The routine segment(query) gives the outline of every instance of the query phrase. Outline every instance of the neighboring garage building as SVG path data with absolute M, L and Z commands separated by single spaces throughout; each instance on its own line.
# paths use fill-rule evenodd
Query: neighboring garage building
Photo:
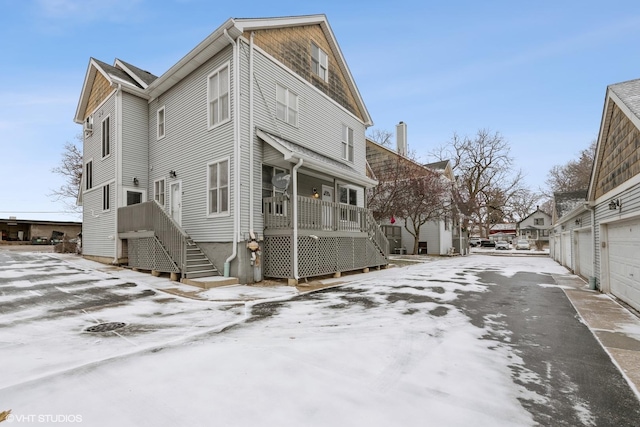
M 82 229 L 82 222 L 52 221 L 30 220 L 17 219 L 15 216 L 8 219 L 4 219 L 0 218 L 0 240 L 4 241 L 31 242 L 32 238 L 45 237 L 49 240 L 54 232 L 64 233 L 69 238 L 76 238 Z
M 604 292 L 612 294 L 636 309 L 640 311 L 640 79 L 608 86 L 606 93 L 595 158 L 587 199 L 590 207 L 594 209 L 594 273 L 598 280 L 600 289 Z
M 549 243 L 550 254 L 552 258 L 575 273 L 588 280 L 594 276 L 593 263 L 593 250 L 594 246 L 592 228 L 592 222 L 593 211 L 586 200 L 587 190 L 568 192 L 554 193 L 553 227 Z

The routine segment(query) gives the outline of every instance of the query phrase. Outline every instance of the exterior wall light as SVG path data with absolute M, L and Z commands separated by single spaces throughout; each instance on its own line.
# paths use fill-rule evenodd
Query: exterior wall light
M 620 200 L 618 199 L 614 199 L 608 204 L 609 210 L 615 210 L 619 208 L 621 208 Z

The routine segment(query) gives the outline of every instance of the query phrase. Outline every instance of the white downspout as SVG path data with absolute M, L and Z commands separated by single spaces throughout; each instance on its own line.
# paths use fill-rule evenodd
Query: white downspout
M 226 260 L 224 266 L 224 277 L 230 277 L 230 263 L 236 258 L 237 254 L 238 237 L 240 224 L 240 192 L 239 171 L 240 167 L 239 152 L 239 124 L 240 120 L 239 113 L 240 110 L 239 105 L 239 84 L 238 77 L 239 73 L 238 52 L 237 44 L 225 29 L 223 33 L 233 47 L 233 61 L 234 71 L 233 75 L 234 89 L 234 93 L 233 97 L 234 103 L 234 158 L 235 162 L 234 173 L 234 207 L 232 249 L 232 254 Z
M 122 202 L 122 187 L 122 169 L 120 164 L 122 157 L 121 148 L 121 113 L 122 93 L 121 84 L 118 82 L 115 98 L 115 139 L 114 143 L 115 159 L 115 181 L 114 185 L 115 203 L 114 222 L 115 226 L 114 233 L 114 238 L 115 252 L 113 264 L 117 265 L 119 262 L 119 256 L 122 250 L 122 243 L 118 236 L 118 218 L 117 211 Z
M 249 225 L 250 235 L 254 236 L 254 184 L 254 119 L 253 111 L 254 109 L 254 80 L 253 76 L 254 68 L 254 32 L 251 32 L 249 50 Z
M 298 207 L 297 200 L 297 170 L 301 167 L 304 159 L 300 158 L 297 164 L 292 168 L 293 192 L 292 220 L 293 224 L 293 275 L 295 280 L 299 280 L 298 267 L 298 218 L 297 211 Z

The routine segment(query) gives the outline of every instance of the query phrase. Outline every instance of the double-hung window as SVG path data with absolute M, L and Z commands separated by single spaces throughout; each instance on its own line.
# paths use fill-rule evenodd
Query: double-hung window
M 157 139 L 161 139 L 164 138 L 165 134 L 165 106 L 162 106 L 161 108 L 157 110 Z
M 276 117 L 281 120 L 293 126 L 297 126 L 298 116 L 298 96 L 286 88 L 278 84 L 276 86 Z
M 207 180 L 207 197 L 208 215 L 229 214 L 229 159 L 225 159 L 214 162 L 208 163 Z
M 110 188 L 110 184 L 107 184 L 103 186 L 103 208 L 102 206 L 103 211 L 107 211 L 110 210 L 110 201 L 111 195 Z
M 230 99 L 229 95 L 230 91 L 229 65 L 227 64 L 213 72 L 208 77 L 207 85 L 208 99 L 208 124 L 209 128 L 216 126 L 224 122 L 229 120 L 230 104 Z
M 353 162 L 354 155 L 353 150 L 353 138 L 354 134 L 352 129 L 345 125 L 342 125 L 342 137 L 343 155 L 342 153 L 343 159 L 348 161 Z
M 110 116 L 108 116 L 102 121 L 101 130 L 102 152 L 102 157 L 107 157 L 110 153 Z
M 311 43 L 312 61 L 312 71 L 318 76 L 325 81 L 328 81 L 328 54 L 319 47 L 314 43 Z
M 159 179 L 161 180 L 156 180 L 154 183 L 154 199 L 158 204 L 164 208 L 165 204 L 165 179 Z
M 85 190 L 89 190 L 94 187 L 93 186 L 93 160 L 90 160 L 86 163 L 85 168 Z

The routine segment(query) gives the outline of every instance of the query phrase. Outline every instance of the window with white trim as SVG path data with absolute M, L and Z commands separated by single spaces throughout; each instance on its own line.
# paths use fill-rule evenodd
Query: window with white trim
M 157 110 L 157 139 L 161 139 L 164 138 L 165 134 L 165 106 L 163 106 Z
M 544 218 L 534 218 L 534 225 L 544 225 Z
M 348 161 L 353 162 L 354 158 L 353 145 L 353 138 L 354 136 L 353 129 L 343 124 L 342 127 L 342 135 L 343 155 L 342 153 L 343 159 Z
M 154 181 L 154 199 L 158 204 L 164 208 L 165 204 L 165 180 L 164 178 L 159 180 Z
M 208 112 L 208 124 L 209 128 L 216 126 L 224 122 L 229 120 L 230 104 L 230 99 L 229 95 L 230 91 L 229 66 L 228 64 L 209 74 L 207 84 L 208 102 L 207 106 Z
M 357 190 L 347 187 L 339 186 L 339 203 L 352 206 L 357 206 Z M 340 219 L 344 221 L 348 220 L 353 222 L 357 221 L 357 210 L 349 208 L 341 208 L 340 211 Z
M 287 88 L 276 83 L 276 118 L 285 122 L 293 126 L 297 126 L 298 118 L 298 95 L 292 92 Z
M 110 116 L 108 116 L 101 122 L 101 130 L 102 152 L 102 156 L 103 158 L 110 155 Z
M 103 186 L 103 204 L 102 208 L 104 212 L 110 210 L 110 184 L 107 184 Z
M 85 168 L 85 190 L 89 190 L 94 187 L 93 186 L 93 160 L 90 160 L 86 163 Z
M 312 70 L 314 73 L 325 81 L 328 81 L 328 55 L 319 47 L 315 43 L 311 43 L 312 61 Z
M 225 159 L 214 162 L 208 163 L 207 178 L 207 197 L 208 215 L 229 214 L 229 183 L 230 179 L 229 168 L 229 159 Z

